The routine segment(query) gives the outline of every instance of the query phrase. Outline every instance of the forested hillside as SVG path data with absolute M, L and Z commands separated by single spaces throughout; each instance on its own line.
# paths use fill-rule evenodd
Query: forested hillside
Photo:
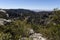
M 46 38 L 46 40 L 60 40 L 60 10 L 57 10 L 56 9 L 54 11 L 40 11 L 40 12 L 35 12 L 35 11 L 27 10 L 27 9 L 2 9 L 0 10 L 0 24 L 2 23 L 2 24 L 4 24 L 4 25 L 0 25 L 0 40 L 23 40 L 21 38 L 26 37 L 27 39 L 26 40 L 33 40 L 33 38 L 30 38 L 30 35 L 34 34 L 34 33 L 39 33 L 43 35 L 42 37 Z M 30 32 L 30 29 L 34 30 L 34 32 Z M 1 20 L 2 17 L 2 20 Z M 11 20 L 11 21 L 10 21 Z M 2 22 L 1 21 L 2 21 Z M 41 40 L 42 40 L 42 39 Z

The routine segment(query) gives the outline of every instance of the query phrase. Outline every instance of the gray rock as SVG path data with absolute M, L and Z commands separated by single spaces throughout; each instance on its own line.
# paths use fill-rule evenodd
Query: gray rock
M 30 38 L 32 38 L 32 40 L 45 40 L 47 39 L 41 36 L 43 35 L 39 33 L 35 33 L 31 35 L 30 34 Z
M 0 18 L 0 25 L 3 25 L 7 23 L 8 22 L 9 23 L 13 21 L 9 20 L 5 20 L 7 19 Z

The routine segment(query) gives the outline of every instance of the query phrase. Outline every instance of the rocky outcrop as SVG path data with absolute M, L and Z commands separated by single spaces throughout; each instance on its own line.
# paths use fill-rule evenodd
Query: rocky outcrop
M 7 19 L 0 18 L 0 25 L 4 25 L 4 24 L 12 22 L 10 21 L 12 20 L 7 20 Z
M 7 20 L 7 19 L 9 16 L 9 14 L 4 10 L 0 9 L 0 25 L 3 25 L 7 23 L 7 22 L 11 22 L 11 20 Z
M 8 18 L 9 16 L 9 14 L 4 10 L 0 9 L 0 18 Z
M 33 29 L 30 29 L 29 34 L 30 32 L 30 34 L 29 38 L 25 37 L 23 37 L 20 39 L 18 40 L 48 40 L 44 37 L 43 36 L 43 35 L 39 33 L 35 33 Z
M 38 33 L 33 33 L 35 34 L 30 35 L 30 38 L 33 40 L 45 40 L 47 39 L 43 37 L 42 34 Z

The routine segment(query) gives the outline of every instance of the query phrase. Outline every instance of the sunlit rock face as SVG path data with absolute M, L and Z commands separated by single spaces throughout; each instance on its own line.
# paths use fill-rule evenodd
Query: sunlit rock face
M 4 24 L 12 22 L 10 21 L 12 20 L 7 20 L 7 19 L 0 18 L 0 25 L 4 25 Z
M 0 9 L 0 25 L 3 25 L 8 22 L 11 22 L 11 20 L 6 20 L 8 19 L 5 19 L 9 17 L 8 13 L 4 10 Z
M 29 33 L 30 34 L 28 38 L 27 37 L 23 37 L 20 39 L 18 40 L 47 40 L 43 35 L 39 33 L 35 33 L 33 29 L 28 29 L 30 30 Z
M 30 34 L 29 38 L 25 37 L 23 37 L 20 39 L 18 40 L 48 40 L 45 38 L 41 36 L 43 35 L 39 33 L 35 33 L 31 35 Z
M 46 40 L 46 38 L 44 38 L 42 34 L 38 33 L 35 33 L 33 29 L 30 29 L 29 33 L 30 33 L 29 39 L 30 38 L 33 40 Z
M 4 18 L 7 17 L 5 18 L 9 17 L 9 14 L 4 10 L 0 9 L 0 18 Z
M 34 33 L 34 30 L 33 29 L 29 29 L 29 33 L 30 35 Z
M 0 12 L 6 13 L 6 11 L 5 11 L 1 9 L 0 8 Z
M 43 35 L 39 33 L 35 33 L 31 35 L 30 34 L 30 38 L 32 38 L 32 40 L 45 40 L 47 39 L 41 36 Z

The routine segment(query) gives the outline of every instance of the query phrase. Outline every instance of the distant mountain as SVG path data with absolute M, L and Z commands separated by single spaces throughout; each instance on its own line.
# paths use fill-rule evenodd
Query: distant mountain
M 28 23 L 32 23 L 41 24 L 45 22 L 46 20 L 46 18 L 50 17 L 48 16 L 52 14 L 52 11 L 37 11 L 39 12 L 30 10 L 24 9 L 1 9 L 7 12 L 5 13 L 9 15 L 8 19 L 16 19 L 25 20 L 26 19 Z M 4 13 L 3 12 L 3 14 L 4 14 Z

